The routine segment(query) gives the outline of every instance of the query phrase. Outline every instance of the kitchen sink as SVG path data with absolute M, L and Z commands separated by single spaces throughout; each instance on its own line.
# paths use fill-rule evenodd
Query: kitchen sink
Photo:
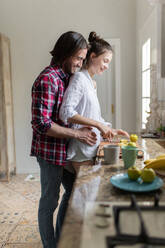
M 165 147 L 165 140 L 157 140 L 156 143 L 157 143 L 163 147 L 164 149 Z

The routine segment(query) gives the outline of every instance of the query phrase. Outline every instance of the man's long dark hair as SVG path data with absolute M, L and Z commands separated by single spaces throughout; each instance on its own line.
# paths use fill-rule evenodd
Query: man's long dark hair
M 55 45 L 52 51 L 50 52 L 52 56 L 51 65 L 58 65 L 62 66 L 63 62 L 68 58 L 72 56 L 81 49 L 84 49 L 88 47 L 87 42 L 83 36 L 79 33 L 72 31 L 68 31 L 60 36 Z

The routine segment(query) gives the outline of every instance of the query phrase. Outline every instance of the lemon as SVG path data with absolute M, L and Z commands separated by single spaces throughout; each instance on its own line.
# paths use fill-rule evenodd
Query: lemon
M 142 170 L 141 177 L 143 181 L 143 182 L 150 183 L 154 181 L 152 180 L 154 180 L 156 176 L 155 171 L 151 168 L 148 169 L 146 168 Z
M 128 143 L 128 140 L 124 139 L 122 139 L 121 138 L 120 143 Z
M 130 137 L 130 141 L 132 142 L 136 142 L 138 140 L 138 136 L 135 134 L 131 134 Z
M 128 176 L 131 180 L 136 180 L 140 177 L 141 173 L 141 171 L 138 167 L 134 166 L 133 166 L 129 168 L 127 172 Z
M 126 145 L 136 147 L 136 143 L 134 142 L 130 142 Z
M 127 146 L 127 144 L 125 143 L 121 143 L 121 141 L 118 145 L 122 147 L 123 146 Z

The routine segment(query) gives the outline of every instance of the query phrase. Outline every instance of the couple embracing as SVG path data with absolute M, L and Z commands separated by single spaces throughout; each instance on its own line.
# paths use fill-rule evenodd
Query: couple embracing
M 61 230 L 76 174 L 80 166 L 84 164 L 93 165 L 97 152 L 101 137 L 111 140 L 112 137 L 117 134 L 129 137 L 128 133 L 120 129 L 118 130 L 112 128 L 111 124 L 106 122 L 101 116 L 101 112 L 96 90 L 97 90 L 96 82 L 93 80 L 93 76 L 101 74 L 107 69 L 112 59 L 113 53 L 111 45 L 94 32 L 89 33 L 88 43 L 80 33 L 69 31 L 60 36 L 51 52 L 52 57 L 51 64 L 41 72 L 35 81 L 32 87 L 32 124 L 33 134 L 31 150 L 31 155 L 36 157 L 40 167 L 41 195 L 38 212 L 38 221 L 41 238 L 44 248 L 55 248 L 58 242 Z M 58 203 L 61 183 L 63 185 L 64 193 L 58 210 L 55 232 L 53 225 L 53 215 Z

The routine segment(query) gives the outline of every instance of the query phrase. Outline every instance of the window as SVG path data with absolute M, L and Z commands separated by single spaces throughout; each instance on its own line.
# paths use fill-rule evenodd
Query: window
M 141 128 L 144 129 L 146 128 L 147 118 L 149 116 L 150 112 L 150 39 L 149 39 L 143 44 L 142 49 L 142 123 Z

